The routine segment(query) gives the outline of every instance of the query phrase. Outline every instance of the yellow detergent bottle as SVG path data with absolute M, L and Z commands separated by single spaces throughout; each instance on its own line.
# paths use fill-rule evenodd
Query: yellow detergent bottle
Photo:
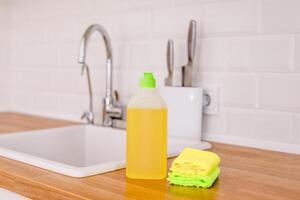
M 127 152 L 126 175 L 128 178 L 139 179 L 164 179 L 167 174 L 167 108 L 166 104 L 156 89 L 156 81 L 152 73 L 146 72 L 140 82 L 140 92 L 130 100 L 127 107 Z

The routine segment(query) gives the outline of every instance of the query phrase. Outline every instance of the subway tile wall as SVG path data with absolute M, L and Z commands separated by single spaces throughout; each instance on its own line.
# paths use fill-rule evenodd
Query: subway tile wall
M 180 66 L 186 63 L 186 37 L 189 19 L 195 19 L 198 23 L 198 39 L 194 75 L 196 85 L 203 86 L 215 85 L 219 87 L 220 108 L 218 115 L 204 116 L 204 138 L 217 141 L 275 149 L 300 153 L 300 90 L 300 26 L 298 9 L 300 5 L 299 0 L 147 0 L 7 0 L 0 4 L 0 106 L 5 105 L 12 110 L 76 120 L 88 106 L 88 95 L 86 78 L 80 75 L 81 68 L 77 61 L 80 38 L 89 24 L 96 23 L 103 25 L 111 36 L 114 56 L 114 86 L 119 92 L 122 103 L 126 104 L 129 98 L 137 91 L 137 79 L 145 69 L 154 71 L 161 86 L 166 75 L 166 41 L 170 38 L 175 40 L 175 75 L 178 83 Z M 91 68 L 97 115 L 100 116 L 101 102 L 105 87 L 105 50 L 100 37 L 93 37 L 89 47 L 88 60 Z
M 4 110 L 4 111 L 8 110 L 9 102 L 9 83 L 10 79 L 9 78 L 10 74 L 9 69 L 9 27 L 8 29 L 9 21 L 9 13 L 8 2 L 5 0 L 1 1 L 0 2 L 0 110 Z

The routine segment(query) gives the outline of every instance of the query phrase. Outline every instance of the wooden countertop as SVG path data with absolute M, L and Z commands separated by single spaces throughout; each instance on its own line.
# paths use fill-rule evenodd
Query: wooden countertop
M 274 200 L 283 199 L 281 200 L 291 199 L 300 200 L 300 156 L 296 155 L 241 147 L 223 144 L 213 143 L 213 147 L 211 150 L 219 154 L 221 158 L 221 175 L 212 188 L 206 189 L 202 188 L 184 187 L 169 185 L 166 180 L 134 180 L 126 179 L 125 174 L 125 170 L 119 170 L 112 172 L 85 178 L 72 178 L 5 158 L 0 157 L 0 186 L 33 199 L 73 199 L 147 199 L 151 200 L 172 199 L 203 199 L 207 200 L 224 199 L 232 200 L 237 199 Z M 58 120 L 13 113 L 0 113 L 0 133 L 39 129 L 72 125 L 72 122 Z

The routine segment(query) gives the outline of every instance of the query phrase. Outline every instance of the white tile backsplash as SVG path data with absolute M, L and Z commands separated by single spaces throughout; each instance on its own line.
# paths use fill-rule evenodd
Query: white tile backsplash
M 6 68 L 8 67 L 9 57 L 9 48 L 8 44 L 4 43 L 6 42 L 1 42 L 0 45 L 1 46 L 0 51 L 0 69 L 2 68 Z
M 10 93 L 9 94 L 9 89 L 8 89 L 4 87 L 0 87 L 0 109 L 1 113 L 3 111 L 8 111 L 9 107 L 9 99 L 10 101 L 9 97 Z
M 219 115 L 204 116 L 203 133 L 206 138 L 227 137 L 288 144 L 296 143 L 300 145 L 300 116 L 300 96 L 298 91 L 300 83 L 300 44 L 299 1 L 295 0 L 177 0 L 62 0 L 26 0 L 2 0 L 0 4 L 0 109 L 19 111 L 77 120 L 83 111 L 88 108 L 88 98 L 86 77 L 80 75 L 81 67 L 77 62 L 80 40 L 86 28 L 93 23 L 98 23 L 105 27 L 112 41 L 114 64 L 114 88 L 119 91 L 122 103 L 126 103 L 138 88 L 138 80 L 142 72 L 148 70 L 154 71 L 157 78 L 158 85 L 162 85 L 167 72 L 166 67 L 166 45 L 168 39 L 174 39 L 175 83 L 180 84 L 180 67 L 187 62 L 186 40 L 189 20 L 196 19 L 198 34 L 197 41 L 194 80 L 195 85 L 204 86 L 218 86 L 220 93 L 219 98 L 220 108 Z M 99 34 L 91 38 L 87 59 L 91 69 L 96 115 L 100 117 L 102 100 L 105 90 L 105 53 L 104 44 Z
M 80 68 L 80 66 L 78 63 L 78 59 L 79 49 L 78 51 L 80 44 L 78 43 L 79 44 L 71 43 L 66 43 L 56 46 L 58 47 L 57 52 L 58 50 L 58 63 L 61 67 Z M 86 58 L 89 60 L 90 60 L 90 58 Z M 90 48 L 89 46 L 88 51 Z
M 9 83 L 9 78 L 10 72 L 9 70 L 4 68 L 0 68 L 0 88 L 5 89 L 9 88 L 7 87 Z
M 294 127 L 293 125 L 293 142 L 299 144 L 300 144 L 300 115 L 298 114 L 299 115 L 295 115 L 293 123 Z
M 20 67 L 36 67 L 41 68 L 39 67 L 49 66 L 52 68 L 58 65 L 59 51 L 58 53 L 59 47 L 57 44 L 45 43 L 40 43 L 38 44 L 28 44 L 20 46 L 11 45 L 10 54 L 10 62 L 12 66 L 11 67 L 19 66 Z
M 260 139 L 270 141 L 284 142 L 288 143 L 292 141 L 292 115 L 287 113 L 276 112 L 270 111 L 248 110 L 244 109 L 230 109 L 228 119 L 228 134 L 233 135 L 240 137 L 252 139 Z
M 295 50 L 294 61 L 293 59 L 294 63 L 294 66 L 295 70 L 299 72 L 300 70 L 300 35 L 297 35 L 295 38 Z
M 135 42 L 131 43 L 130 54 L 129 68 L 133 69 L 161 69 L 165 67 L 166 65 L 166 60 L 164 56 L 161 55 L 166 55 L 166 50 L 167 42 L 163 40 L 154 40 L 150 42 Z
M 275 32 L 273 31 L 280 32 L 296 32 L 300 31 L 300 21 L 298 20 L 300 16 L 299 8 L 300 6 L 300 1 L 298 0 L 263 0 L 262 3 L 261 22 L 262 30 L 265 32 Z
M 213 3 L 204 5 L 204 26 L 203 33 L 224 33 L 245 32 L 255 32 L 257 29 L 257 11 L 258 1 L 254 0 L 244 0 L 240 1 L 226 1 Z
M 45 43 L 46 41 L 46 26 L 44 23 L 40 22 L 27 22 L 29 23 L 16 24 L 10 28 L 11 32 L 11 40 L 14 45 L 20 45 L 18 46 Z
M 59 16 L 61 17 L 70 16 L 83 15 L 81 14 L 88 15 L 94 10 L 94 1 L 92 0 L 71 0 L 73 1 L 67 0 L 59 0 Z M 53 0 L 56 1 L 58 0 Z M 100 4 L 99 6 L 101 6 Z
M 8 24 L 0 24 L 0 40 L 1 46 L 3 46 L 5 42 L 6 44 L 9 36 Z
M 289 71 L 292 61 L 291 55 L 292 51 L 292 38 L 288 36 L 257 36 L 253 37 L 243 37 L 231 38 L 230 41 L 229 53 L 230 55 L 230 70 L 236 70 L 240 71 L 244 70 L 249 71 L 270 71 L 274 72 L 281 71 Z
M 219 112 L 220 114 L 216 116 L 211 115 L 205 115 L 203 119 L 203 133 L 206 135 L 211 134 L 215 134 L 226 135 L 227 133 L 227 123 L 228 113 L 228 109 L 224 108 L 221 108 Z
M 135 12 L 129 12 L 118 14 L 115 15 L 111 17 L 111 22 L 112 26 L 111 37 L 115 40 L 125 41 L 130 40 L 147 40 L 149 37 L 150 12 L 148 11 L 137 11 Z
M 152 37 L 168 38 L 185 37 L 188 30 L 188 25 L 190 20 L 193 19 L 197 21 L 198 23 L 198 28 L 200 31 L 203 23 L 202 18 L 202 7 L 197 5 L 193 6 L 183 6 L 172 8 L 170 8 L 156 9 L 152 11 L 151 23 L 151 29 Z
M 238 106 L 253 107 L 255 104 L 255 83 L 254 85 L 255 80 L 255 76 L 250 74 L 251 75 L 245 74 L 233 74 L 227 75 L 227 74 L 220 77 L 220 103 L 221 105 L 230 106 Z
M 10 65 L 9 58 L 10 54 L 9 33 L 9 13 L 8 0 L 4 0 L 0 1 L 0 111 L 6 111 L 9 109 L 10 93 L 10 77 L 9 63 Z
M 268 107 L 274 109 L 287 110 L 300 112 L 300 95 L 299 91 L 300 79 L 300 74 L 281 74 L 279 75 L 260 75 L 260 90 L 259 94 L 260 98 L 259 103 L 261 107 Z
M 198 69 L 202 71 L 225 71 L 228 67 L 228 50 L 229 46 L 228 39 L 223 37 L 224 38 L 206 38 L 199 40 L 196 47 L 197 49 L 197 53 L 195 57 L 195 65 L 196 69 Z
M 7 5 L 4 5 L 0 3 L 0 26 L 6 24 L 6 23 L 8 19 L 9 15 L 8 11 L 9 12 L 7 8 Z
M 46 23 L 47 24 L 45 27 L 45 40 L 50 43 L 58 43 L 58 44 L 62 42 L 65 43 L 73 43 L 76 41 L 78 41 L 78 38 L 76 34 L 76 23 L 78 22 L 73 22 L 75 21 L 71 19 L 67 19 L 63 20 L 61 19 L 58 19 L 54 20 L 47 20 Z M 32 35 L 35 36 L 35 34 Z

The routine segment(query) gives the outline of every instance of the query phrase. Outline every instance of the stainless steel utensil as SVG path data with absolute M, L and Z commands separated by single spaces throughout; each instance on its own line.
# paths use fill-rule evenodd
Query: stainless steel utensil
M 182 68 L 182 86 L 185 87 L 192 87 L 192 74 L 194 57 L 195 53 L 196 43 L 196 21 L 194 20 L 190 20 L 188 33 L 187 44 L 188 59 L 188 63 L 184 66 Z
M 167 65 L 168 73 L 168 77 L 165 78 L 165 86 L 172 86 L 173 78 L 174 61 L 174 53 L 173 40 L 168 40 L 167 47 Z

